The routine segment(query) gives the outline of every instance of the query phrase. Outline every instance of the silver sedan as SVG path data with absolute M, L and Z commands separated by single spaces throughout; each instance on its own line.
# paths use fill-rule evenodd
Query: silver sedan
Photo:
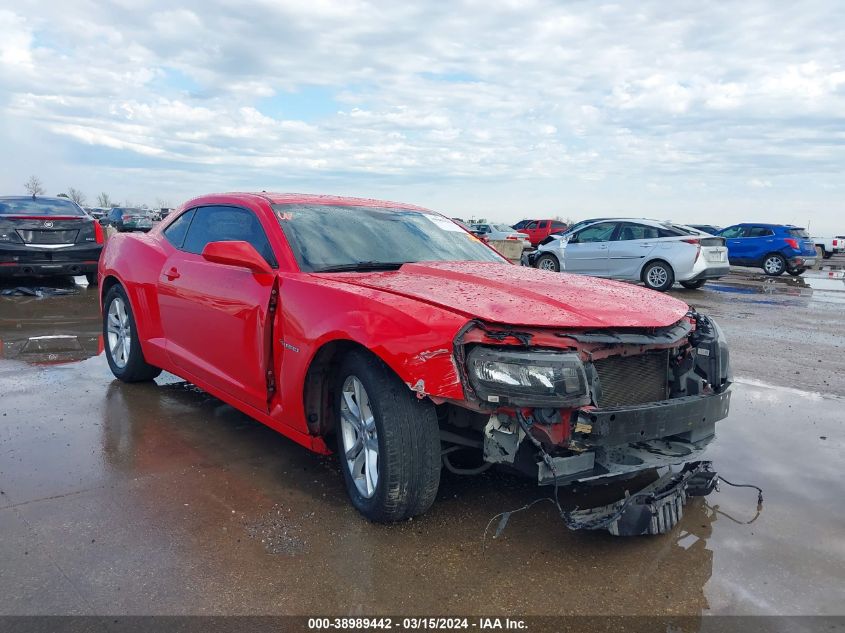
M 606 219 L 584 225 L 558 236 L 553 236 L 529 256 L 529 263 L 540 269 L 569 272 L 614 279 L 643 282 L 648 288 L 666 292 L 676 281 L 688 289 L 699 288 L 709 279 L 717 279 L 728 274 L 730 268 L 724 238 L 709 235 L 688 227 L 660 221 L 632 219 Z

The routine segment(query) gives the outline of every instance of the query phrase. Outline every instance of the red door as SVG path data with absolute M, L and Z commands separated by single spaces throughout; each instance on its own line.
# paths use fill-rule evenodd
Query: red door
M 549 220 L 540 220 L 542 221 L 533 222 L 527 226 L 527 231 L 529 240 L 534 247 L 544 238 L 548 235 L 549 229 Z
M 174 248 L 159 274 L 158 285 L 159 306 L 166 349 L 174 364 L 192 375 L 262 411 L 268 411 L 268 390 L 267 373 L 271 368 L 272 317 L 270 303 L 276 277 L 275 273 L 254 273 L 246 268 L 209 262 L 199 254 L 207 242 L 238 239 L 252 243 L 261 254 L 273 252 L 259 239 L 266 236 L 251 211 L 230 207 L 204 207 L 197 210 L 181 247 Z

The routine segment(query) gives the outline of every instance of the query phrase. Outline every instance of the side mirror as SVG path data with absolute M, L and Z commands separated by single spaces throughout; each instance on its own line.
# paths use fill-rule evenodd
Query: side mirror
M 218 241 L 207 243 L 202 252 L 202 257 L 208 261 L 221 264 L 246 268 L 254 273 L 272 273 L 272 268 L 250 243 L 243 241 Z

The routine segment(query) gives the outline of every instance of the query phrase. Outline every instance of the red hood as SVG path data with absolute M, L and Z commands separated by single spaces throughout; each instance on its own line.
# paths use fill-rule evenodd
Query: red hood
M 397 271 L 362 273 L 328 273 L 333 280 L 388 292 L 415 299 L 491 323 L 551 328 L 661 327 L 671 325 L 683 317 L 690 308 L 685 303 L 669 296 L 630 284 L 571 274 L 564 274 L 511 265 L 474 262 L 426 262 L 407 264 Z

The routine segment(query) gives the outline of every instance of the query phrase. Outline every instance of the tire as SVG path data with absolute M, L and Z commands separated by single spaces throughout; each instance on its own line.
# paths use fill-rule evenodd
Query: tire
M 819 245 L 815 246 L 816 255 L 818 259 L 826 259 L 830 257 L 825 250 L 823 246 Z
M 134 316 L 124 288 L 118 284 L 109 289 L 103 302 L 103 335 L 105 343 L 105 354 L 110 368 L 115 377 L 126 383 L 150 381 L 160 374 L 162 370 L 149 364 L 145 361 L 138 337 Z
M 807 269 L 805 268 L 798 268 L 796 269 L 791 269 L 787 271 L 791 276 L 796 277 L 797 277 L 804 273 Z
M 560 272 L 560 264 L 557 258 L 553 255 L 549 253 L 546 253 L 537 258 L 535 265 L 536 268 L 555 272 Z
M 96 286 L 98 283 L 98 278 L 97 273 L 86 273 L 85 275 L 87 282 L 90 288 L 91 287 Z
M 346 488 L 353 506 L 369 520 L 382 523 L 401 521 L 424 513 L 434 502 L 439 485 L 441 465 L 441 449 L 437 417 L 432 401 L 420 399 L 380 360 L 362 351 L 355 351 L 344 357 L 334 387 L 334 396 L 339 460 Z M 365 407 L 358 409 L 359 398 Z M 359 443 L 362 433 L 365 441 Z M 375 469 L 375 477 L 370 476 Z
M 786 259 L 781 255 L 777 253 L 771 253 L 764 258 L 762 265 L 765 274 L 769 276 L 780 276 L 786 271 L 787 267 Z
M 703 279 L 692 281 L 683 281 L 679 282 L 681 286 L 687 289 L 698 289 L 702 287 L 707 281 Z
M 833 253 L 825 251 L 823 255 L 823 259 L 828 259 L 832 258 L 833 254 Z
M 642 280 L 646 287 L 654 290 L 664 292 L 670 289 L 674 283 L 674 272 L 672 268 L 668 263 L 661 260 L 657 260 L 650 263 L 643 269 Z

